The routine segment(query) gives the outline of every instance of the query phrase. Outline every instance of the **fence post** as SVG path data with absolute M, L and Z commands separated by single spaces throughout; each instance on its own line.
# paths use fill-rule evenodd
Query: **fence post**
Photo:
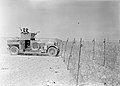
M 64 63 L 65 61 L 65 57 L 67 46 L 67 44 L 69 39 L 68 37 L 65 45 L 65 49 L 63 59 Z
M 61 52 L 61 58 L 62 56 L 63 50 L 63 46 L 64 44 L 62 40 Z
M 106 62 L 105 59 L 106 61 L 105 53 L 106 55 L 106 50 L 105 52 L 106 46 L 106 40 L 105 38 L 103 42 L 104 48 L 104 54 L 103 52 L 104 56 L 103 66 L 105 66 Z
M 95 60 L 95 39 L 93 39 L 92 43 L 93 41 L 93 60 Z
M 69 70 L 69 66 L 70 58 L 72 57 L 72 53 L 73 47 L 75 43 L 75 37 L 72 44 L 72 46 L 70 52 L 70 54 L 68 60 L 67 70 Z
M 78 64 L 77 77 L 76 82 L 76 86 L 78 86 L 79 77 L 79 73 L 80 63 L 81 52 L 82 44 L 82 37 L 80 40 L 79 51 L 79 55 Z

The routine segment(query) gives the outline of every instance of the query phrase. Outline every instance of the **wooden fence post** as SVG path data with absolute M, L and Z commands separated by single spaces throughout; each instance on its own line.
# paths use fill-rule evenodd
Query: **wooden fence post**
M 104 56 L 103 66 L 105 66 L 106 62 L 105 59 L 106 61 L 106 56 L 105 58 L 106 53 L 105 48 L 106 50 L 106 40 L 105 38 L 103 42 L 104 48 L 104 54 L 103 52 Z
M 68 38 L 66 42 L 64 54 L 63 59 L 64 63 L 65 61 L 65 57 L 67 46 L 67 45 L 69 38 Z
M 79 51 L 79 55 L 78 64 L 77 77 L 76 82 L 76 86 L 78 86 L 79 76 L 80 64 L 81 53 L 82 43 L 82 37 L 80 40 Z
M 63 50 L 63 46 L 64 44 L 62 40 L 61 52 L 61 58 L 62 56 Z
M 70 54 L 68 60 L 67 70 L 69 70 L 69 65 L 70 59 L 72 56 L 73 47 L 75 43 L 75 37 L 72 44 L 72 46 L 70 52 Z
M 93 39 L 92 43 L 93 41 L 93 60 L 95 60 L 95 39 Z

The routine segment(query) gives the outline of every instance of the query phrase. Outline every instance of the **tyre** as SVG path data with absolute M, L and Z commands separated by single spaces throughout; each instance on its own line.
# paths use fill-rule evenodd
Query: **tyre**
M 10 49 L 10 54 L 13 55 L 17 55 L 19 51 L 18 47 L 15 46 L 11 46 Z
M 50 47 L 49 49 L 48 47 L 48 52 L 49 56 L 57 56 L 58 52 L 58 49 L 54 47 Z
M 57 56 L 58 56 L 60 52 L 60 49 L 58 49 L 56 57 Z

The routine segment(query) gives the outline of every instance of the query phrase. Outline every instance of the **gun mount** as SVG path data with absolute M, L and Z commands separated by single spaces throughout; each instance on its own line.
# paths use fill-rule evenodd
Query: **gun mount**
M 28 28 L 23 28 L 22 30 L 21 28 L 21 33 L 20 40 L 35 40 L 35 35 L 36 37 L 37 33 L 41 32 L 39 31 L 35 33 L 29 33 Z

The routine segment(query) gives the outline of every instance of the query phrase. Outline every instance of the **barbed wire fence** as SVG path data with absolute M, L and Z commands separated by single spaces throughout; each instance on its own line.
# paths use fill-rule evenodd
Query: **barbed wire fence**
M 78 63 L 77 75 L 76 82 L 76 86 L 78 86 L 79 79 L 79 75 L 82 75 L 80 74 L 82 73 L 79 74 L 80 68 L 80 66 L 81 54 L 82 42 L 82 37 L 80 40 L 79 50 L 79 54 Z
M 113 86 L 117 86 L 118 85 L 113 85 L 115 82 L 119 85 L 118 86 L 120 85 L 120 58 L 117 57 L 120 57 L 120 40 L 115 42 L 110 41 L 106 41 L 106 39 L 105 39 L 102 41 L 97 41 L 94 39 L 91 41 L 84 41 L 81 37 L 81 41 L 79 43 L 74 37 L 74 40 L 72 42 L 68 39 L 62 43 L 62 50 L 61 55 L 63 59 L 63 60 L 67 66 L 67 70 L 69 70 L 71 74 L 72 74 L 76 81 L 76 86 L 80 84 L 81 82 L 85 82 L 89 80 L 91 80 L 106 83 L 112 83 L 112 85 Z M 119 73 L 119 78 L 118 76 Z M 109 72 L 109 76 L 108 74 Z M 116 70 L 118 71 L 115 71 Z
M 69 41 L 69 38 L 67 38 L 67 41 L 65 43 L 65 48 L 64 52 L 63 56 L 64 54 L 63 58 L 63 62 L 65 62 L 66 53 L 68 41 Z
M 72 53 L 75 42 L 75 37 L 72 43 L 71 50 L 70 48 L 70 53 L 68 57 L 68 59 L 67 70 L 69 70 L 70 58 L 72 57 Z

